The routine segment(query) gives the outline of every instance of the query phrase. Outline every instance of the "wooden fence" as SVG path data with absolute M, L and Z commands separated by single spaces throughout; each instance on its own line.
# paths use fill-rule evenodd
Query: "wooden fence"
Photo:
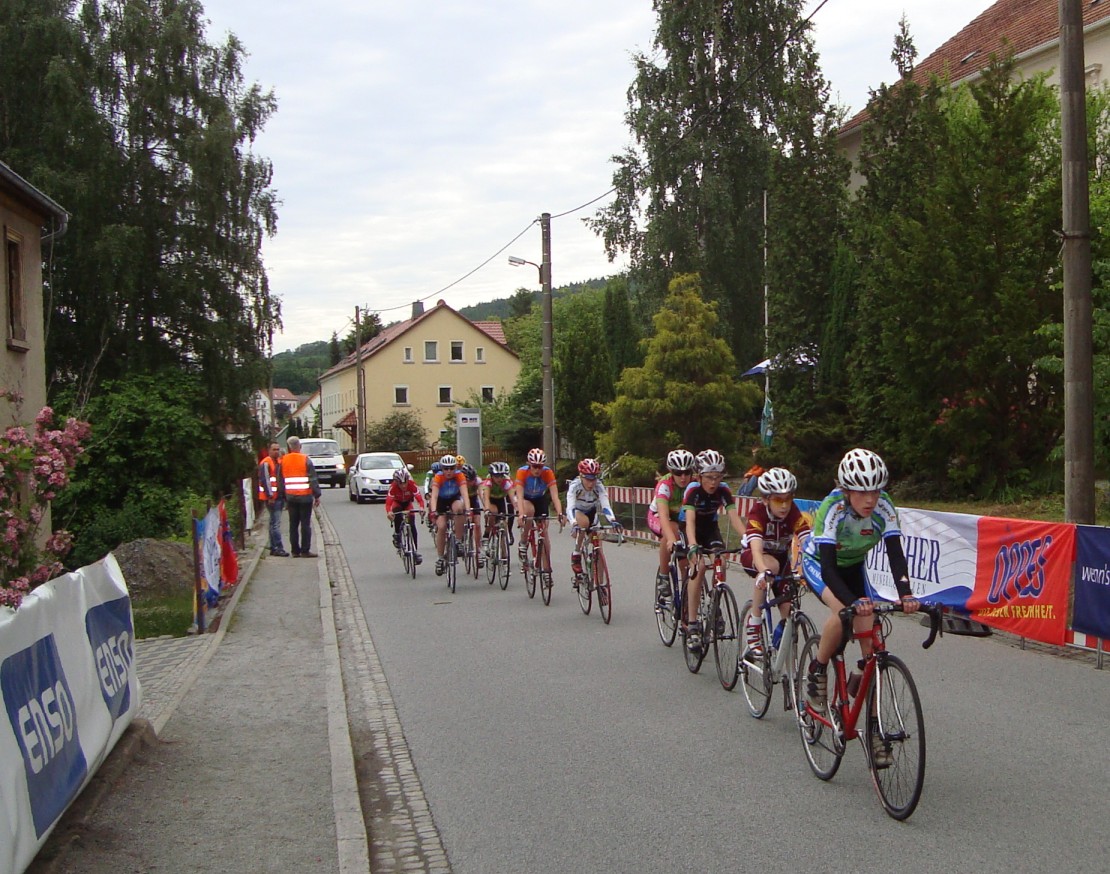
M 417 450 L 413 451 L 404 451 L 399 453 L 406 464 L 412 464 L 415 470 L 426 470 L 433 462 L 437 461 L 446 453 L 441 450 Z M 509 460 L 502 457 L 502 451 L 499 447 L 492 445 L 483 446 L 482 455 L 484 462 L 483 468 L 492 461 L 499 460 Z

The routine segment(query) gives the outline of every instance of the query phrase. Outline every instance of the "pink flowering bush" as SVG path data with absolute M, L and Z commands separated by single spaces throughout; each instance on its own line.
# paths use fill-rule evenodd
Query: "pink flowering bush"
M 64 569 L 60 561 L 71 548 L 72 539 L 67 531 L 54 531 L 41 548 L 36 541 L 48 504 L 67 483 L 77 458 L 82 452 L 81 442 L 91 433 L 88 424 L 69 417 L 62 428 L 54 427 L 54 412 L 46 406 L 36 417 L 33 433 L 20 426 L 8 428 L 0 437 L 0 606 L 18 607 L 27 592 L 61 573 Z M 0 391 L 0 396 L 18 403 L 20 398 L 13 393 Z

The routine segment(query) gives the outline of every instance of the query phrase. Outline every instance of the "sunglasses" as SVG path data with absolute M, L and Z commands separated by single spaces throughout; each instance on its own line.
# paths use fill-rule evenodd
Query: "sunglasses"
M 593 475 L 582 475 L 582 479 L 586 481 L 596 481 L 597 476 Z

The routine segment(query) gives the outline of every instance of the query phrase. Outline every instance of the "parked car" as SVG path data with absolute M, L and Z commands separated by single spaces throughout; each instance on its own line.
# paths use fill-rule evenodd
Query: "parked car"
M 331 487 L 344 486 L 347 481 L 347 475 L 345 462 L 337 441 L 330 439 L 318 438 L 301 438 L 301 450 L 311 458 L 316 471 L 318 481 L 322 487 L 325 483 Z
M 384 500 L 389 489 L 394 472 L 407 466 L 399 454 L 391 452 L 369 452 L 358 455 L 348 471 L 347 482 L 350 501 L 361 503 L 365 501 Z M 408 469 L 412 470 L 412 465 L 407 465 Z

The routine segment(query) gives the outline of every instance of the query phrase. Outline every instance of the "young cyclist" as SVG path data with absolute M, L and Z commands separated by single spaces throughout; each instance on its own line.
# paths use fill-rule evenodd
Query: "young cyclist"
M 838 486 L 824 500 L 815 514 L 814 532 L 803 549 L 803 566 L 808 585 L 832 611 L 823 627 L 816 659 L 809 664 L 806 691 L 809 702 L 816 710 L 827 707 L 827 665 L 842 643 L 842 628 L 838 612 L 852 603 L 858 609 L 853 625 L 853 633 L 867 632 L 873 624 L 873 607 L 865 566 L 866 554 L 882 540 L 903 609 L 907 613 L 915 613 L 920 606 L 918 600 L 912 595 L 896 509 L 884 489 L 888 480 L 888 471 L 882 459 L 873 451 L 857 448 L 849 451 L 839 463 Z M 892 757 L 876 734 L 877 742 L 871 751 L 877 767 L 889 767 Z M 868 637 L 860 640 L 864 657 L 870 656 L 871 642 Z
M 518 469 L 516 477 L 517 505 L 521 514 L 522 537 L 519 552 L 521 561 L 525 561 L 528 530 L 535 516 L 547 516 L 552 504 L 561 523 L 564 518 L 555 474 L 547 464 L 546 454 L 542 449 L 534 448 L 527 453 L 527 464 Z M 545 559 L 547 567 L 540 569 L 550 574 L 550 552 Z M 546 531 L 547 519 L 539 523 Z
M 481 553 L 482 535 L 482 522 L 481 518 L 482 506 L 479 495 L 480 481 L 474 467 L 465 461 L 465 457 L 460 454 L 457 458 L 460 468 L 466 480 L 469 497 L 469 505 L 473 523 L 473 546 L 477 559 L 479 568 L 484 567 L 484 558 Z
M 687 648 L 696 652 L 701 645 L 701 628 L 697 616 L 706 564 L 699 554 L 701 550 L 724 547 L 718 522 L 719 513 L 724 510 L 731 525 L 741 538 L 744 533 L 731 491 L 722 481 L 725 469 L 725 460 L 721 452 L 707 448 L 696 457 L 698 478 L 686 488 L 683 499 L 683 510 L 689 555 L 698 557 L 688 585 L 684 622 Z
M 681 514 L 684 493 L 694 474 L 696 461 L 692 453 L 684 449 L 675 449 L 668 453 L 666 461 L 668 473 L 657 482 L 652 501 L 647 512 L 647 523 L 650 530 L 661 539 L 659 550 L 659 568 L 657 574 L 657 606 L 662 605 L 671 593 L 669 562 L 672 549 L 678 549 L 683 573 L 686 565 Z
M 402 468 L 395 471 L 385 501 L 385 513 L 391 520 L 393 528 L 393 546 L 399 549 L 401 541 L 401 527 L 403 519 L 407 514 L 414 547 L 418 546 L 418 538 L 413 509 L 414 502 L 422 512 L 427 508 L 423 496 L 407 468 Z M 420 564 L 423 558 L 418 551 L 414 557 L 415 563 Z
M 515 481 L 510 475 L 509 465 L 503 461 L 495 461 L 489 465 L 487 478 L 479 484 L 479 497 L 482 507 L 490 514 L 508 515 L 516 513 L 516 504 Z M 486 527 L 486 539 L 492 532 L 495 524 L 492 519 Z M 507 525 L 509 544 L 513 542 L 513 527 Z
M 583 577 L 581 554 L 582 543 L 588 528 L 595 523 L 599 507 L 602 514 L 614 529 L 622 528 L 612 509 L 605 486 L 600 479 L 600 465 L 595 459 L 587 458 L 579 462 L 578 467 L 579 476 L 570 483 L 567 494 L 567 515 L 573 518 L 575 541 L 571 557 L 573 577 L 573 586 L 576 590 Z
M 749 649 L 756 655 L 762 655 L 761 628 L 766 592 L 774 576 L 788 565 L 790 551 L 794 538 L 803 536 L 810 531 L 809 523 L 793 501 L 797 485 L 796 477 L 786 468 L 773 467 L 758 476 L 758 487 L 763 498 L 752 509 L 748 515 L 740 563 L 744 570 L 755 579 L 752 601 L 753 605 L 748 617 L 746 639 Z M 779 609 L 783 623 L 789 614 L 790 604 L 780 604 Z M 776 591 L 773 596 L 782 594 Z
M 465 476 L 458 470 L 456 457 L 447 453 L 439 461 L 441 469 L 433 478 L 429 507 L 436 524 L 435 544 L 438 556 L 435 571 L 437 575 L 443 575 L 446 570 L 444 553 L 446 541 L 447 513 L 454 514 L 452 518 L 456 538 L 461 541 L 463 533 L 463 510 L 470 503 Z

